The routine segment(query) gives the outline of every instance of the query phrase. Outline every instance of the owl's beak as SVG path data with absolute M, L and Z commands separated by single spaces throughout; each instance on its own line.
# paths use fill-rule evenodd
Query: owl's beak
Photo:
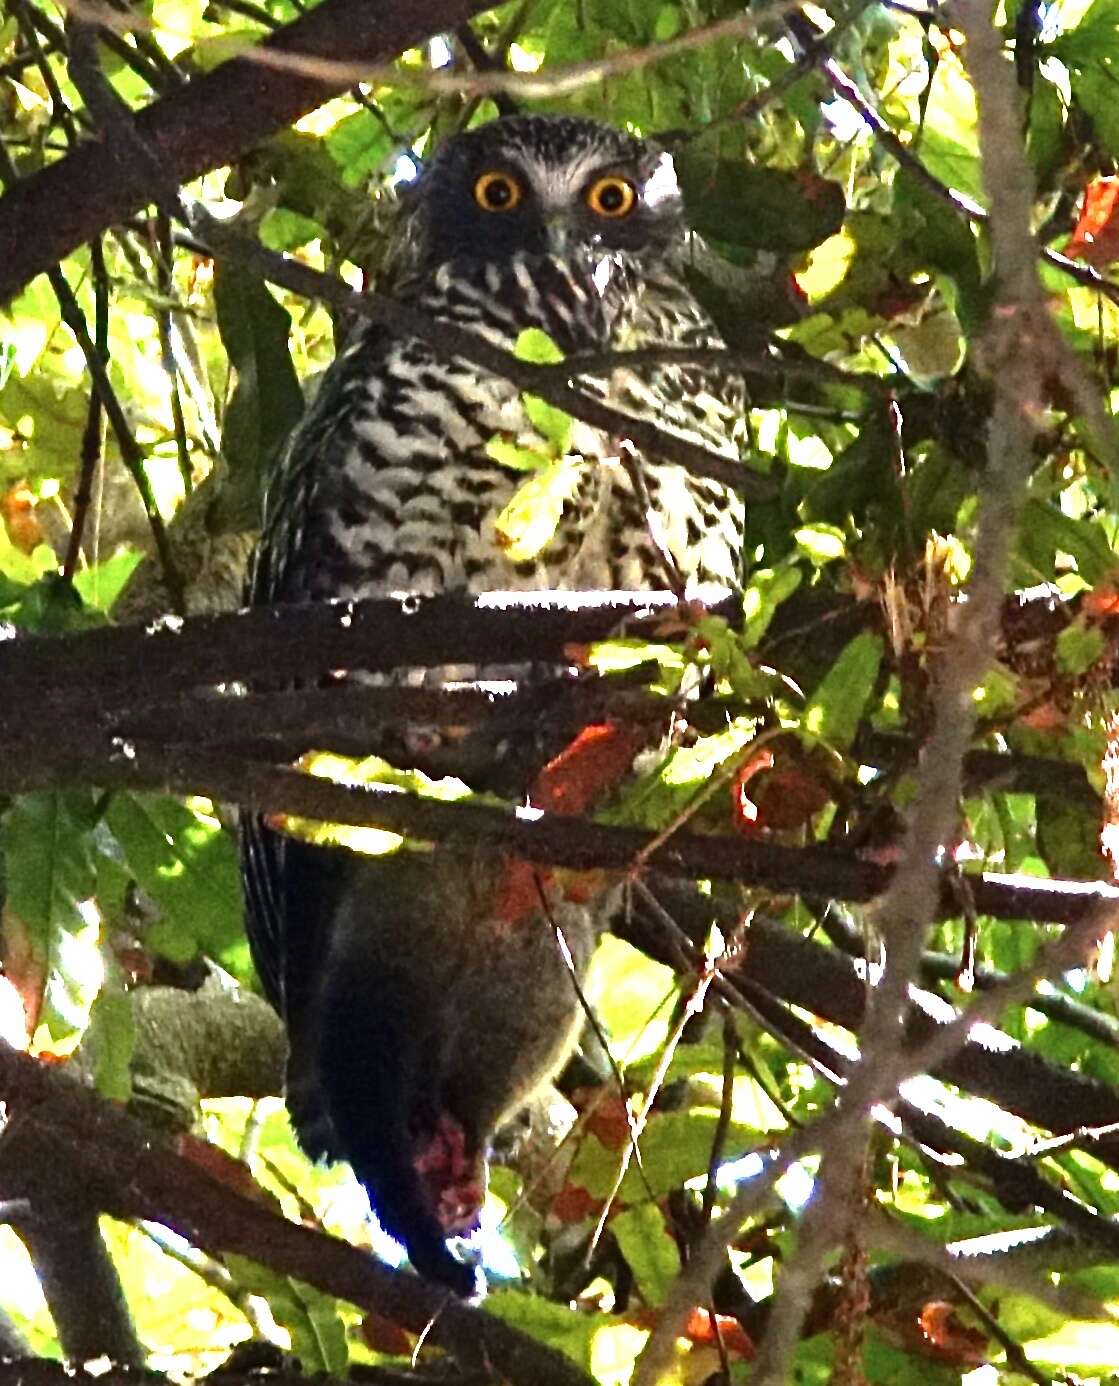
M 572 229 L 570 223 L 565 216 L 558 214 L 545 219 L 544 227 L 547 249 L 549 254 L 561 257 L 570 251 L 573 244 Z

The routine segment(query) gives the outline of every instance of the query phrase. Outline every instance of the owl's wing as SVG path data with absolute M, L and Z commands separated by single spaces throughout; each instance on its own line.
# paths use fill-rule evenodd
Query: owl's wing
M 284 837 L 266 828 L 260 816 L 242 813 L 239 825 L 242 885 L 244 894 L 246 929 L 252 957 L 268 1000 L 280 1014 L 284 1013 L 285 940 L 287 913 L 282 890 L 284 874 Z
M 338 452 L 349 445 L 353 394 L 362 388 L 384 345 L 384 335 L 374 324 L 362 324 L 323 378 L 304 416 L 275 459 L 267 482 L 262 531 L 247 583 L 246 601 L 255 605 L 313 600 L 308 576 L 321 558 L 319 537 L 307 531 L 316 487 L 336 462 Z M 303 984 L 325 942 L 308 922 L 323 918 L 321 910 L 300 905 L 316 885 L 308 878 L 314 854 L 301 853 L 292 839 L 269 828 L 262 816 L 246 813 L 241 816 L 239 831 L 247 934 L 254 963 L 268 999 L 280 1013 L 293 1020 L 301 1008 Z

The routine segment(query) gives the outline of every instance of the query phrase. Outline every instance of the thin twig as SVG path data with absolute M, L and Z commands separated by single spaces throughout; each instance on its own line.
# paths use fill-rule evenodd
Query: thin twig
M 357 81 L 372 84 L 416 87 L 434 94 L 474 97 L 506 93 L 523 100 L 550 99 L 638 71 L 673 57 L 724 40 L 745 37 L 801 7 L 805 0 L 773 0 L 763 8 L 698 26 L 671 39 L 623 51 L 604 58 L 554 67 L 539 73 L 500 71 L 448 72 L 440 69 L 388 67 L 333 60 L 261 46 L 248 47 L 239 57 L 266 67 L 323 82 L 349 84 Z M 124 34 L 151 28 L 151 22 L 133 13 L 125 15 L 94 0 L 65 0 L 68 11 L 85 22 Z
M 92 500 L 94 477 L 103 460 L 104 412 L 100 395 L 96 390 L 91 390 L 81 445 L 78 481 L 73 494 L 71 528 L 61 574 L 66 580 L 73 580 L 81 554 L 87 518 Z M 95 348 L 103 361 L 108 361 L 108 331 L 110 290 L 102 240 L 100 236 L 90 245 L 95 299 Z

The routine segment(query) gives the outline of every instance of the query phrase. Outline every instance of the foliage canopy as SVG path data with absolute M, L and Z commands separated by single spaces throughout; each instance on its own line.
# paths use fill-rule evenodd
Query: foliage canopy
M 732 1237 L 714 1286 L 700 1283 L 670 1379 L 745 1382 L 817 1184 L 815 1129 L 852 1073 L 882 920 L 855 887 L 832 900 L 828 862 L 850 882 L 903 857 L 905 820 L 922 788 L 919 748 L 953 708 L 938 693 L 940 671 L 969 617 L 960 595 L 982 561 L 976 526 L 1005 361 L 990 345 L 1000 311 L 988 196 L 1000 151 L 980 146 L 976 95 L 962 35 L 940 8 L 852 1 L 765 16 L 716 0 L 541 0 L 484 10 L 433 2 L 430 37 L 184 191 L 264 245 L 359 288 L 375 286 L 396 184 L 448 133 L 517 106 L 592 115 L 661 139 L 673 151 L 692 224 L 709 249 L 695 258 L 694 287 L 740 356 L 749 394 L 750 466 L 770 484 L 748 511 L 749 582 L 740 609 L 664 635 L 602 643 L 589 657 L 604 674 L 663 698 L 698 664 L 715 692 L 687 739 L 600 816 L 614 826 L 727 835 L 757 855 L 669 908 L 692 950 L 633 920 L 600 949 L 589 992 L 614 1068 L 593 1052 L 551 1115 L 573 1129 L 556 1164 L 535 1144 L 494 1171 L 484 1240 L 495 1283 L 484 1309 L 563 1353 L 604 1386 L 623 1382 L 712 1218 L 784 1149 L 785 1173 Z M 909 1081 L 873 1126 L 794 1359 L 798 1382 L 1112 1380 L 1119 1354 L 1114 1314 L 1119 1031 L 1109 930 L 1119 787 L 1113 653 L 1119 505 L 1108 431 L 1119 329 L 1118 102 L 1119 2 L 1058 0 L 1049 8 L 1001 6 L 993 18 L 1017 85 L 1046 306 L 1072 355 L 1046 362 L 1031 410 L 1029 473 L 1012 539 L 1001 633 L 989 637 L 962 780 L 949 787 L 956 828 L 941 844 L 947 882 L 914 976 L 914 1044 L 1030 965 L 1084 912 L 1061 883 L 1083 882 L 1103 940 L 1004 997 L 997 1035 L 973 1036 Z M 19 289 L 0 314 L 0 619 L 21 635 L 69 636 L 110 622 L 234 606 L 265 468 L 349 322 L 231 257 L 216 260 L 154 185 L 151 202 Z M 128 727 L 93 688 L 85 724 L 74 711 L 87 671 L 75 661 L 54 695 L 0 705 L 0 1034 L 35 1055 L 65 1057 L 106 1097 L 178 1132 L 179 1148 L 238 1191 L 243 1160 L 270 1207 L 395 1258 L 367 1224 L 347 1170 L 313 1170 L 295 1147 L 277 1091 L 274 1022 L 261 1006 L 256 1041 L 163 1003 L 165 991 L 219 1005 L 208 963 L 251 992 L 232 835 L 204 774 L 179 798 L 111 778 L 110 738 Z M 0 258 L 6 205 L 82 140 L 112 137 L 95 100 L 101 82 L 134 110 L 199 81 L 304 14 L 295 0 L 155 0 L 98 32 L 91 76 L 82 9 L 11 0 L 0 28 Z M 100 1231 L 149 1366 L 205 1373 L 249 1337 L 288 1348 L 308 1372 L 407 1364 L 417 1341 L 397 1323 L 244 1255 L 205 1256 L 152 1221 L 101 1218 Z M 33 1353 L 56 1359 L 97 1343 L 62 1286 L 48 1314 L 33 1261 L 50 1254 L 17 1208 L 0 1232 L 0 1305 Z M 534 397 L 554 457 L 526 456 L 495 439 L 495 455 L 528 475 L 508 532 L 516 554 L 546 541 L 562 498 L 570 416 Z M 189 744 L 205 717 L 163 699 L 164 744 Z M 102 361 L 120 419 L 90 385 L 90 354 Z M 457 790 L 396 775 L 392 784 L 454 800 Z M 518 356 L 547 365 L 550 343 L 523 341 Z M 74 333 L 68 298 L 86 323 L 93 354 Z M 9 1182 L 0 1132 L 0 1214 Z

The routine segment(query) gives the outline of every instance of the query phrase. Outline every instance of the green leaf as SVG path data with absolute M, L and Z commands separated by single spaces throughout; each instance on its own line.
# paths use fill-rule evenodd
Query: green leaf
M 548 334 L 539 328 L 527 328 L 519 334 L 514 347 L 514 354 L 517 358 L 530 363 L 543 365 L 556 364 L 564 360 L 564 353 Z
M 741 635 L 730 627 L 723 618 L 705 616 L 696 623 L 695 636 L 706 648 L 706 658 L 716 677 L 729 683 L 733 693 L 742 699 L 765 698 L 773 689 L 773 677 L 771 672 L 754 666 L 747 653 L 747 647 Z
M 392 785 L 417 795 L 449 802 L 471 797 L 469 786 L 455 777 L 431 778 L 419 770 L 401 770 L 378 756 L 356 758 L 332 752 L 312 752 L 302 757 L 298 765 L 310 774 L 342 784 Z M 308 842 L 345 847 L 365 855 L 378 856 L 390 854 L 404 846 L 406 839 L 400 834 L 384 829 L 332 823 L 289 814 L 284 816 L 283 825 L 286 832 Z
M 1046 51 L 1058 57 L 1071 67 L 1080 68 L 1096 62 L 1119 61 L 1119 0 L 1094 0 L 1075 27 L 1046 45 Z
M 268 1267 L 238 1255 L 227 1255 L 224 1259 L 236 1282 L 243 1290 L 265 1299 L 277 1324 L 287 1329 L 291 1336 L 291 1348 L 307 1374 L 324 1373 L 339 1376 L 346 1376 L 349 1359 L 345 1329 L 335 1298 L 302 1282 L 275 1272 Z
M 755 648 L 763 637 L 779 605 L 796 591 L 802 580 L 802 573 L 800 569 L 789 566 L 778 569 L 759 569 L 752 574 L 743 597 L 744 624 L 742 638 L 744 647 L 749 649 Z
M 277 449 L 301 417 L 305 404 L 288 349 L 291 318 L 256 275 L 228 258 L 219 259 L 214 281 L 214 301 L 220 335 L 236 373 L 236 383 L 223 420 L 222 448 L 235 483 L 250 493 L 258 488 Z
M 1056 641 L 1056 650 L 1058 666 L 1062 673 L 1075 676 L 1081 675 L 1099 661 L 1103 654 L 1107 643 L 1103 632 L 1097 627 L 1089 627 L 1081 617 L 1058 634 Z
M 816 688 L 804 713 L 803 726 L 811 735 L 840 750 L 848 750 L 854 740 L 862 716 L 876 684 L 884 647 L 882 637 L 870 632 L 862 632 L 851 640 Z
M 1091 586 L 1095 586 L 1117 566 L 1117 559 L 1097 524 L 1087 519 L 1073 519 L 1051 502 L 1032 497 L 1027 500 L 1019 530 L 1018 547 L 1020 555 L 1030 566 L 1033 573 L 1051 581 L 1058 554 L 1067 554 L 1074 560 L 1078 574 Z
M 1116 77 L 1110 60 L 1109 65 L 1095 64 L 1084 68 L 1072 84 L 1074 97 L 1090 117 L 1101 141 L 1113 158 L 1119 156 L 1119 104 L 1116 100 Z
M 903 248 L 906 259 L 912 262 L 913 269 L 932 268 L 949 277 L 956 288 L 955 306 L 962 325 L 969 331 L 977 330 L 983 324 L 990 298 L 990 288 L 985 283 L 979 256 L 979 242 L 970 224 L 906 169 L 898 169 L 894 184 L 894 205 L 905 231 Z
M 530 421 L 540 434 L 551 443 L 557 456 L 562 457 L 570 451 L 574 420 L 570 415 L 535 395 L 525 392 L 522 396 L 525 409 Z
M 260 224 L 259 233 L 261 242 L 270 249 L 286 252 L 296 249 L 324 236 L 324 228 L 319 221 L 284 207 L 277 207 L 267 212 Z
M 103 615 L 85 607 L 77 587 L 52 570 L 25 591 L 11 619 L 24 629 L 46 635 L 59 635 L 84 629 L 105 623 Z
M 26 554 L 12 543 L 4 524 L 0 522 L 0 576 L 6 580 L 3 596 L 5 604 L 25 595 L 31 586 L 39 582 L 44 576 L 58 571 L 58 561 L 53 551 L 46 544 L 39 544 L 30 554 Z
M 719 1125 L 719 1116 L 715 1109 L 694 1109 L 653 1114 L 641 1137 L 642 1168 L 631 1164 L 623 1180 L 619 1196 L 623 1204 L 640 1204 L 648 1199 L 650 1189 L 657 1199 L 689 1180 L 706 1174 Z M 568 1177 L 569 1182 L 588 1191 L 593 1198 L 605 1198 L 612 1189 L 618 1170 L 619 1152 L 601 1145 L 596 1138 L 586 1138 L 571 1165 Z M 734 1160 L 756 1141 L 757 1133 L 754 1128 L 732 1121 L 727 1129 L 726 1159 Z
M 376 118 L 372 112 L 361 109 L 337 122 L 324 138 L 325 147 L 339 168 L 346 186 L 356 188 L 380 168 L 396 146 L 383 121 Z
M 84 1030 L 102 979 L 96 914 L 89 914 L 96 878 L 92 832 L 96 819 L 93 796 L 89 791 L 40 791 L 18 797 L 0 824 L 0 854 L 6 879 L 6 908 L 25 931 L 34 961 L 44 980 L 42 1022 L 54 1042 L 67 1041 Z
M 728 160 L 713 160 L 689 147 L 676 156 L 676 165 L 689 222 L 700 233 L 732 246 L 788 253 L 805 250 L 819 244 L 842 227 L 846 206 L 842 188 L 836 182 L 802 171 L 795 172 Z
M 489 440 L 486 445 L 487 454 L 500 464 L 516 471 L 533 473 L 540 471 L 550 465 L 553 460 L 544 453 L 518 447 L 498 437 Z
M 147 931 L 147 942 L 174 959 L 187 960 L 200 951 L 220 960 L 242 937 L 242 906 L 236 853 L 232 841 L 216 822 L 175 799 L 146 794 L 117 793 L 111 801 L 105 818 L 137 883 L 163 911 L 163 922 Z
M 1037 798 L 1037 840 L 1038 848 L 1048 868 L 1055 877 L 1086 880 L 1103 879 L 1108 875 L 1106 863 L 1100 851 L 1098 815 L 1053 795 L 1045 795 Z
M 0 391 L 4 388 L 10 375 L 15 367 L 18 356 L 17 346 L 15 342 L 0 337 Z
M 799 527 L 793 532 L 798 547 L 815 565 L 820 566 L 846 556 L 846 543 L 843 531 L 832 525 L 819 523 Z
M 611 1220 L 610 1227 L 622 1254 L 633 1273 L 643 1300 L 649 1306 L 663 1304 L 669 1289 L 681 1269 L 680 1254 L 663 1214 L 655 1203 L 643 1203 L 619 1213 Z
M 132 1087 L 130 1067 L 135 1045 L 135 1028 L 131 1000 L 119 984 L 103 988 L 91 1010 L 90 1023 L 83 1040 L 83 1055 L 88 1048 L 95 1055 L 92 1075 L 94 1084 L 103 1097 L 123 1104 L 131 1098 Z
M 530 421 L 537 430 L 552 446 L 556 455 L 561 457 L 569 451 L 574 421 L 571 416 L 535 395 L 526 392 L 521 396 Z M 547 333 L 537 328 L 529 328 L 520 333 L 515 343 L 514 352 L 518 359 L 535 364 L 545 365 L 556 364 L 564 359 L 562 351 Z
M 592 959 L 586 985 L 587 994 L 592 998 L 595 1012 L 617 1052 L 626 1055 L 628 1063 L 659 1051 L 666 1040 L 671 1019 L 671 1002 L 679 989 L 671 970 L 641 953 L 619 938 L 606 933 Z
M 607 1316 L 590 1312 L 573 1314 L 568 1305 L 551 1303 L 542 1296 L 515 1291 L 498 1291 L 489 1294 L 486 1299 L 486 1311 L 565 1354 L 586 1370 L 591 1366 L 592 1341 L 595 1335 L 613 1322 Z
M 105 560 L 82 570 L 74 577 L 73 586 L 86 604 L 94 610 L 107 613 L 112 607 L 143 555 L 139 549 L 124 549 Z

